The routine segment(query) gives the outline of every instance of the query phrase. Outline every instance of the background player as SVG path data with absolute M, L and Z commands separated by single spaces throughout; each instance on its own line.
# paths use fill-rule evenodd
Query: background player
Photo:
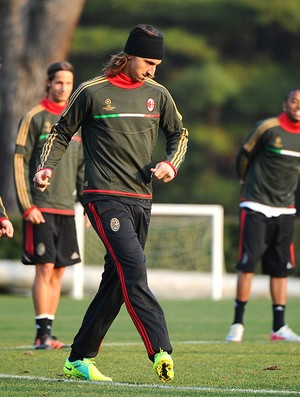
M 58 168 L 51 185 L 45 194 L 33 188 L 32 180 L 40 160 L 42 149 L 51 129 L 52 124 L 58 120 L 67 103 L 73 88 L 74 74 L 73 66 L 69 62 L 62 61 L 50 65 L 47 70 L 46 89 L 47 95 L 38 105 L 29 110 L 21 120 L 18 133 L 14 158 L 14 175 L 18 203 L 23 219 L 23 247 L 22 262 L 26 265 L 35 265 L 35 277 L 32 290 L 35 312 L 36 334 L 34 344 L 37 349 L 63 348 L 64 344 L 51 335 L 51 330 L 59 302 L 61 291 L 61 281 L 66 267 L 80 262 L 80 258 L 75 227 L 74 212 L 74 204 L 82 195 L 84 164 L 82 144 L 80 134 L 74 135 L 68 150 Z
M 254 269 L 261 258 L 263 273 L 270 275 L 270 290 L 272 301 L 273 324 L 270 339 L 274 341 L 280 340 L 300 342 L 300 337 L 293 332 L 285 322 L 285 317 L 287 282 L 287 276 L 295 268 L 293 237 L 295 214 L 295 194 L 298 183 L 300 164 L 300 89 L 293 89 L 287 94 L 283 104 L 283 112 L 277 117 L 270 118 L 260 121 L 256 124 L 243 144 L 237 156 L 237 171 L 242 187 L 240 225 L 240 249 L 237 267 L 238 273 L 234 320 L 226 339 L 235 342 L 241 342 L 244 330 L 243 319 L 245 307 L 249 298 Z

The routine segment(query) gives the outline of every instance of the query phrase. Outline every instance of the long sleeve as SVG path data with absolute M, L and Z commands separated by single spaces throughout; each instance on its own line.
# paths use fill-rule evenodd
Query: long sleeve
M 137 88 L 121 88 L 111 83 L 105 76 L 101 76 L 80 85 L 70 99 L 69 104 L 63 113 L 59 121 L 53 125 L 51 132 L 43 148 L 39 170 L 47 168 L 52 169 L 54 177 L 58 165 L 68 147 L 70 141 L 80 127 L 81 131 L 85 161 L 85 170 L 83 194 L 85 203 L 91 195 L 110 195 L 140 199 L 152 199 L 152 182 L 150 169 L 154 166 L 152 154 L 157 141 L 159 130 L 163 131 L 166 139 L 166 155 L 158 161 L 164 161 L 170 163 L 176 174 L 187 152 L 188 132 L 183 126 L 182 119 L 171 96 L 163 86 L 149 79 L 142 85 Z
M 0 221 L 6 219 L 8 219 L 8 216 L 5 209 L 1 196 L 0 197 Z
M 294 208 L 295 204 L 295 192 L 298 187 L 300 142 L 299 137 L 300 131 L 289 131 L 287 125 L 283 123 L 277 118 L 271 118 L 258 122 L 245 141 L 241 149 L 237 158 L 237 164 L 239 176 L 243 182 L 243 189 L 241 197 L 241 201 L 251 201 L 274 207 Z
M 173 166 L 177 172 L 181 164 L 184 160 L 187 151 L 188 137 L 188 130 L 182 126 L 182 117 L 177 108 L 173 99 L 166 89 L 166 101 L 164 105 L 160 120 L 160 126 L 166 138 L 166 157 L 165 161 L 169 162 Z
M 38 137 L 40 133 L 38 126 L 33 117 L 43 111 L 43 108 L 38 104 L 23 117 L 20 123 L 16 143 L 14 158 L 14 176 L 18 205 L 21 213 L 24 213 L 34 205 L 31 190 L 31 175 L 30 171 L 32 154 L 35 148 Z
M 60 119 L 52 127 L 51 131 L 42 151 L 40 165 L 39 163 L 38 169 L 47 168 L 54 170 L 67 149 L 72 138 L 81 126 L 83 117 L 84 119 L 86 112 L 86 104 L 83 102 L 84 96 L 81 92 L 81 87 L 80 85 L 72 95 L 68 105 L 62 114 Z
M 268 131 L 272 128 L 278 126 L 279 124 L 278 118 L 271 118 L 257 123 L 252 129 L 244 141 L 237 154 L 236 159 L 236 168 L 238 177 L 240 181 L 244 181 L 249 168 L 249 166 L 254 157 L 258 155 L 269 139 Z
M 70 144 L 67 142 L 68 151 L 58 166 L 57 171 L 51 180 L 51 184 L 46 192 L 41 192 L 34 188 L 32 180 L 40 163 L 41 155 L 44 145 L 51 137 L 52 125 L 57 122 L 63 109 L 58 107 L 57 111 L 51 112 L 52 108 L 46 105 L 48 102 L 44 100 L 37 106 L 27 113 L 21 121 L 17 139 L 14 162 L 15 178 L 15 182 L 18 201 L 21 214 L 24 218 L 31 209 L 36 206 L 41 212 L 47 212 L 65 215 L 70 215 L 74 214 L 74 202 L 80 197 L 81 202 L 83 180 L 84 162 L 82 144 L 82 140 L 79 133 L 70 138 Z

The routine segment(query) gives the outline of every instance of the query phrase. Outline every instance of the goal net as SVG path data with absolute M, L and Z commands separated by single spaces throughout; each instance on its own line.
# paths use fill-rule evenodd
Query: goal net
M 148 269 L 166 269 L 182 271 L 193 271 L 211 274 L 211 299 L 216 300 L 222 299 L 223 259 L 223 207 L 219 205 L 153 204 L 152 214 L 145 251 Z M 81 215 L 81 224 L 77 224 L 78 238 L 81 243 L 81 249 L 84 265 L 102 265 L 105 252 L 103 245 L 93 229 L 83 227 Z M 77 272 L 74 276 L 73 296 L 80 299 L 84 287 L 80 285 L 83 281 L 82 273 L 84 270 L 77 266 Z

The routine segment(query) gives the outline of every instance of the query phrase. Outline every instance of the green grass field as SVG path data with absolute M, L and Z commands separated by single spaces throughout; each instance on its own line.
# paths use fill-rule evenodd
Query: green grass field
M 212 302 L 208 300 L 186 301 L 160 301 L 165 312 L 174 349 L 175 377 L 173 383 L 161 384 L 152 369 L 152 365 L 146 355 L 144 347 L 125 310 L 122 311 L 110 330 L 100 353 L 96 358 L 96 365 L 105 374 L 113 377 L 113 383 L 108 383 L 66 380 L 62 373 L 63 365 L 70 349 L 43 351 L 36 351 L 30 348 L 34 335 L 34 326 L 32 302 L 30 297 L 0 295 L 1 318 L 0 323 L 0 397 L 62 397 L 73 396 L 103 397 L 194 396 L 226 397 L 233 396 L 300 396 L 300 343 L 270 342 L 269 337 L 271 322 L 271 302 L 267 299 L 250 299 L 245 317 L 246 323 L 244 342 L 239 344 L 225 343 L 224 339 L 228 331 L 233 315 L 233 301 Z M 67 297 L 62 297 L 53 333 L 66 343 L 71 343 L 74 335 L 77 331 L 90 299 L 75 301 Z M 300 332 L 299 300 L 290 299 L 287 306 L 286 320 L 294 330 Z

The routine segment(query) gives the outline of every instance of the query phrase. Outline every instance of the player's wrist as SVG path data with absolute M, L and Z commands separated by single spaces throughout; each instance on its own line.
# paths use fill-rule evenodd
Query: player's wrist
M 25 211 L 22 216 L 23 220 L 24 219 L 32 212 L 32 210 L 39 208 L 37 206 L 33 205 Z

